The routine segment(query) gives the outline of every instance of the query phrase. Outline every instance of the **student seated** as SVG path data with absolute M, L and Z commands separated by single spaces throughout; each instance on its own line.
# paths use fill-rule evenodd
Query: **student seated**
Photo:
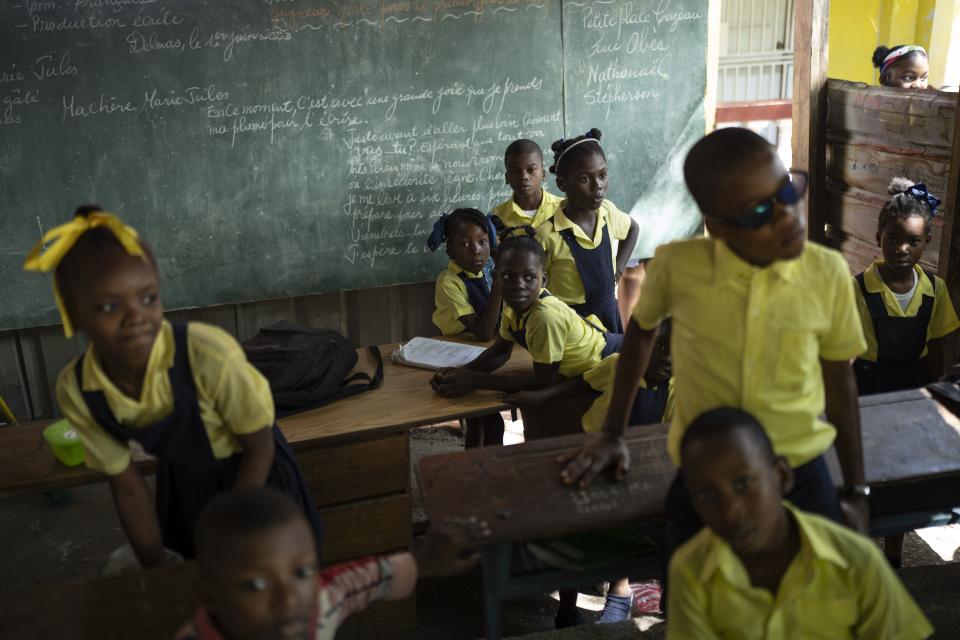
M 454 575 L 467 569 L 477 561 L 476 554 L 464 555 L 471 540 L 489 535 L 483 523 L 448 530 L 434 524 L 415 556 L 405 552 L 350 561 L 320 569 L 317 549 L 309 526 L 298 507 L 284 495 L 267 487 L 230 490 L 211 500 L 198 521 L 195 544 L 197 550 L 199 606 L 192 620 L 177 633 L 176 640 L 239 640 L 273 638 L 332 640 L 345 619 L 377 601 L 406 599 L 413 593 L 418 576 Z
M 468 332 L 481 341 L 488 341 L 497 333 L 502 299 L 499 286 L 493 278 L 493 263 L 491 252 L 496 244 L 496 233 L 490 220 L 476 209 L 462 208 L 440 217 L 426 243 L 432 251 L 444 244 L 450 260 L 448 266 L 437 278 L 435 292 L 435 309 L 432 320 L 444 336 Z M 504 423 L 500 413 L 465 419 L 465 447 L 470 448 L 503 444 Z
M 928 193 L 926 186 L 896 176 L 888 188 L 891 197 L 881 210 L 878 222 L 877 241 L 883 258 L 855 277 L 857 306 L 867 343 L 867 350 L 853 363 L 860 396 L 922 387 L 941 378 L 944 372 L 944 338 L 960 327 L 946 284 L 942 279 L 920 267 L 919 262 L 930 241 L 932 220 L 940 203 L 940 199 Z M 901 566 L 903 534 L 885 538 L 884 550 L 893 567 Z
M 638 224 L 606 198 L 608 179 L 606 159 L 600 144 L 601 131 L 592 129 L 583 136 L 554 142 L 552 146 L 555 159 L 549 170 L 557 176 L 557 186 L 567 196 L 553 217 L 537 227 L 537 239 L 543 244 L 547 254 L 546 270 L 554 294 L 583 316 L 596 315 L 608 330 L 615 333 L 623 332 L 616 296 L 616 284 L 624 270 L 636 244 L 639 233 Z M 613 240 L 620 240 L 618 249 L 614 249 Z
M 728 128 L 711 132 L 692 147 L 683 166 L 686 183 L 703 214 L 709 235 L 660 246 L 650 265 L 621 349 L 609 410 L 602 429 L 562 470 L 563 481 L 585 487 L 599 471 L 609 467 L 622 479 L 630 460 L 622 438 L 635 392 L 648 366 L 658 323 L 671 316 L 676 408 L 667 438 L 669 457 L 679 465 L 679 445 L 687 425 L 700 413 L 716 406 L 738 406 L 755 414 L 767 424 L 775 451 L 795 466 L 797 479 L 789 498 L 801 508 L 841 521 L 844 517 L 823 456 L 834 442 L 846 484 L 844 499 L 853 527 L 867 531 L 868 513 L 855 378 L 849 361 L 864 351 L 865 344 L 854 300 L 853 284 L 843 257 L 836 251 L 806 241 L 802 202 L 806 174 L 784 169 L 772 147 L 763 138 L 746 129 Z M 665 557 L 703 526 L 691 504 L 680 472 L 668 490 Z
M 497 341 L 472 362 L 461 368 L 441 370 L 430 382 L 435 390 L 451 397 L 463 395 L 477 389 L 490 389 L 509 392 L 546 388 L 568 378 L 578 376 L 600 364 L 602 358 L 616 351 L 623 336 L 608 333 L 595 317 L 583 318 L 545 289 L 544 249 L 535 239 L 530 226 L 512 230 L 500 245 L 494 276 L 501 288 L 505 304 Z M 526 375 L 505 375 L 493 373 L 509 360 L 515 342 L 529 351 L 534 362 L 533 371 Z M 525 412 L 524 427 L 528 438 L 538 436 L 526 430 L 534 424 Z M 545 427 L 551 421 L 543 420 Z
M 897 45 L 891 48 L 881 45 L 876 48 L 872 55 L 873 66 L 879 70 L 879 85 L 907 89 L 918 89 L 923 90 L 928 88 L 929 64 L 927 53 L 923 47 L 916 45 Z
M 542 150 L 536 142 L 526 139 L 519 139 L 512 142 L 507 148 L 504 155 L 505 181 L 512 189 L 512 197 L 496 206 L 491 213 L 493 219 L 499 230 L 526 225 L 530 225 L 535 228 L 553 217 L 562 199 L 548 192 L 543 185 L 546 177 Z
M 71 361 L 59 375 L 56 391 L 58 403 L 85 447 L 87 467 L 107 475 L 120 521 L 141 566 L 162 564 L 166 547 L 187 558 L 193 558 L 192 531 L 200 511 L 213 495 L 234 486 L 276 486 L 298 502 L 318 539 L 322 530 L 309 488 L 285 439 L 275 424 L 274 404 L 268 381 L 250 364 L 236 340 L 220 328 L 197 322 L 173 324 L 164 319 L 159 274 L 153 253 L 132 228 L 94 205 L 78 208 L 72 221 L 48 231 L 24 263 L 27 270 L 54 271 L 54 295 L 68 338 L 75 328 L 85 334 L 90 343 L 81 356 Z M 157 458 L 156 501 L 138 469 L 131 464 L 130 439 Z
M 681 466 L 686 488 L 705 527 L 674 554 L 669 567 L 670 585 L 666 638 L 681 640 L 737 637 L 744 640 L 772 638 L 891 638 L 917 640 L 931 636 L 933 628 L 871 540 L 825 518 L 805 511 L 784 500 L 795 479 L 787 458 L 776 455 L 762 425 L 747 412 L 732 408 L 717 408 L 699 415 L 688 425 L 680 445 Z

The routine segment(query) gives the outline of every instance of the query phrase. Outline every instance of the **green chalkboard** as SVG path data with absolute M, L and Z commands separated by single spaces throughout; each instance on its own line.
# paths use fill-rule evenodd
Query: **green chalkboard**
M 510 195 L 502 176 L 502 149 L 516 137 L 531 137 L 547 149 L 552 139 L 596 126 L 604 130 L 612 181 L 609 197 L 643 224 L 639 255 L 649 255 L 658 243 L 691 233 L 697 220 L 682 188 L 678 170 L 683 150 L 702 133 L 708 0 L 652 0 L 576 2 L 521 0 L 414 0 L 410 2 L 293 0 L 11 0 L 0 7 L 0 330 L 56 322 L 48 277 L 22 272 L 22 260 L 44 230 L 67 220 L 74 206 L 92 200 L 119 214 L 151 242 L 159 259 L 166 307 L 175 308 L 275 298 L 433 279 L 447 258 L 425 251 L 424 238 L 435 216 L 458 205 L 487 210 Z

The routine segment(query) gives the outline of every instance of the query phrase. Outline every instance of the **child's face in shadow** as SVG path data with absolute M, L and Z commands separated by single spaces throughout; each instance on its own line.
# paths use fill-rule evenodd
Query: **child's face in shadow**
M 511 188 L 517 199 L 531 199 L 539 197 L 545 174 L 542 156 L 536 152 L 511 155 L 505 158 L 505 181 Z
M 490 240 L 487 228 L 483 229 L 473 224 L 461 222 L 456 227 L 447 242 L 447 251 L 451 258 L 462 268 L 472 273 L 480 273 L 490 256 Z
M 902 59 L 896 62 L 885 72 L 883 85 L 887 86 L 908 89 L 917 89 L 922 90 L 928 88 L 929 63 L 927 57 L 920 55 L 912 55 L 906 60 Z
M 776 200 L 769 222 L 755 229 L 742 229 L 736 224 L 745 214 L 762 203 L 774 197 L 789 180 L 789 176 L 772 149 L 767 152 L 757 154 L 741 167 L 732 168 L 721 184 L 703 205 L 706 227 L 710 234 L 723 240 L 736 254 L 749 263 L 758 266 L 765 266 L 775 261 L 796 259 L 802 253 L 805 241 L 805 213 L 802 200 L 792 205 Z
M 96 255 L 83 265 L 82 272 L 67 295 L 70 316 L 77 327 L 86 334 L 97 350 L 102 362 L 121 366 L 128 370 L 144 370 L 163 319 L 163 311 L 159 290 L 159 277 L 153 264 L 146 257 L 130 256 L 121 248 Z
M 877 238 L 886 268 L 891 272 L 897 275 L 907 275 L 920 260 L 931 238 L 923 217 L 918 215 L 906 217 L 889 217 L 882 231 L 877 233 Z
M 504 302 L 512 309 L 519 313 L 525 312 L 535 303 L 541 290 L 546 285 L 546 277 L 543 270 L 543 264 L 537 255 L 529 251 L 514 249 L 500 254 L 494 276 L 499 282 Z
M 215 567 L 200 579 L 201 595 L 227 640 L 268 640 L 313 638 L 317 606 L 317 557 L 313 537 L 306 523 L 299 518 L 257 533 L 222 550 Z
M 595 211 L 599 209 L 606 195 L 608 180 L 607 165 L 604 156 L 599 153 L 588 153 L 565 162 L 571 163 L 564 167 L 565 160 L 561 160 L 561 175 L 557 177 L 557 187 L 564 192 L 569 205 L 577 209 L 585 211 Z
M 713 437 L 707 436 L 686 444 L 682 451 L 682 470 L 687 489 L 695 509 L 705 524 L 717 535 L 728 543 L 741 558 L 776 552 L 787 530 L 786 512 L 780 501 L 792 485 L 792 471 L 784 458 L 780 456 L 773 457 L 752 439 L 745 429 L 737 429 Z

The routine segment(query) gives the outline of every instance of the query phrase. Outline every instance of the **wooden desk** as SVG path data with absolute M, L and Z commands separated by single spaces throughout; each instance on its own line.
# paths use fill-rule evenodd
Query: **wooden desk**
M 161 567 L 136 574 L 100 579 L 75 581 L 6 595 L 0 600 L 0 619 L 3 625 L 2 637 L 8 640 L 31 640 L 53 638 L 60 640 L 124 640 L 132 638 L 139 640 L 170 640 L 183 623 L 193 615 L 196 605 L 194 588 L 196 572 L 194 562 Z M 349 620 L 337 635 L 338 640 L 357 640 L 377 636 L 387 624 L 394 628 L 412 628 L 415 623 L 415 609 L 409 601 L 378 603 Z
M 325 563 L 411 547 L 413 535 L 411 517 L 409 428 L 508 409 L 497 392 L 477 392 L 454 400 L 437 395 L 428 384 L 434 372 L 395 364 L 389 357 L 397 345 L 381 346 L 384 363 L 384 379 L 380 388 L 278 421 L 294 450 L 321 513 L 326 532 L 322 556 Z M 0 429 L 0 494 L 31 490 L 45 490 L 103 481 L 103 475 L 81 466 L 69 468 L 56 461 L 42 436 L 42 429 L 50 421 Z M 516 348 L 510 362 L 501 371 L 515 374 L 533 369 L 528 352 Z M 372 373 L 376 362 L 367 349 L 359 349 L 358 369 Z M 395 605 L 393 616 L 397 621 L 391 628 L 400 633 L 401 622 L 413 623 L 412 612 L 399 612 Z M 135 463 L 144 473 L 153 473 L 154 461 L 147 456 L 135 457 Z
M 588 490 L 572 489 L 561 484 L 556 456 L 581 445 L 584 435 L 534 441 L 506 448 L 489 448 L 427 457 L 420 461 L 421 482 L 431 518 L 476 517 L 490 523 L 491 537 L 483 552 L 488 640 L 499 638 L 499 601 L 538 589 L 591 584 L 594 580 L 622 576 L 628 569 L 622 565 L 602 568 L 588 574 L 554 571 L 546 577 L 528 576 L 516 579 L 509 574 L 513 543 L 548 539 L 663 518 L 666 491 L 677 472 L 666 453 L 666 425 L 629 428 L 626 435 L 632 463 L 624 482 L 614 482 L 609 472 L 599 476 Z M 871 500 L 874 534 L 881 535 L 909 530 L 937 520 L 933 516 L 960 506 L 960 420 L 926 393 L 919 390 L 864 398 L 861 407 L 866 479 L 875 488 Z M 632 570 L 656 570 L 657 560 L 632 564 Z M 836 482 L 840 479 L 835 460 L 832 465 Z

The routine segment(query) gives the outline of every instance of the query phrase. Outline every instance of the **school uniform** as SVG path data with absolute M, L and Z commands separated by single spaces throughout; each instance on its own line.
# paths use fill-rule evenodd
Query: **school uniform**
M 609 330 L 615 333 L 622 333 L 623 329 L 616 300 L 616 251 L 613 240 L 624 240 L 630 231 L 631 218 L 620 210 L 610 201 L 604 200 L 597 213 L 597 223 L 592 239 L 579 226 L 568 219 L 563 210 L 566 200 L 562 203 L 552 218 L 538 227 L 536 236 L 546 250 L 547 258 L 545 267 L 551 292 L 569 305 L 582 316 L 596 315 Z
M 372 603 L 384 600 L 392 587 L 394 573 L 388 556 L 364 558 L 327 567 L 317 575 L 318 588 L 316 614 L 309 624 L 308 637 L 312 640 L 334 640 L 337 630 L 350 615 L 360 612 Z M 175 636 L 175 640 L 226 640 L 211 611 L 206 606 L 200 605 L 191 621 L 184 625 Z
M 118 389 L 104 372 L 95 348 L 91 344 L 80 357 L 70 362 L 57 379 L 57 398 L 61 408 L 85 447 L 87 467 L 111 476 L 124 472 L 132 462 L 128 441 L 133 440 L 158 459 L 156 507 L 164 545 L 189 558 L 193 556 L 193 524 L 209 497 L 234 485 L 243 449 L 237 437 L 271 427 L 276 454 L 266 483 L 281 489 L 301 505 L 319 540 L 321 528 L 314 503 L 290 448 L 275 423 L 273 401 L 267 381 L 248 361 L 238 343 L 223 330 L 203 323 L 172 324 L 164 320 L 149 357 L 140 398 L 131 398 Z
M 672 420 L 676 405 L 673 378 L 655 385 L 649 385 L 645 379 L 641 379 L 640 386 L 632 404 L 628 420 L 628 426 L 668 423 Z M 581 418 L 581 426 L 585 432 L 595 433 L 601 431 L 609 407 L 619 354 L 614 354 L 604 359 L 597 367 L 583 374 L 584 381 L 595 391 L 601 393 Z
M 527 350 L 535 363 L 546 364 L 559 363 L 559 374 L 568 377 L 578 376 L 599 365 L 603 358 L 619 350 L 622 339 L 621 335 L 608 333 L 595 317 L 582 318 L 567 305 L 545 289 L 542 289 L 536 302 L 524 314 L 519 314 L 508 306 L 504 306 L 499 333 L 501 338 L 518 344 Z
M 763 424 L 776 452 L 786 457 L 795 470 L 795 486 L 788 498 L 802 508 L 841 521 L 843 515 L 823 455 L 834 441 L 836 429 L 821 418 L 826 405 L 820 360 L 845 361 L 860 355 L 866 347 L 854 300 L 853 283 L 842 254 L 809 241 L 798 258 L 760 268 L 743 261 L 720 239 L 701 237 L 661 246 L 649 266 L 632 318 L 642 329 L 653 330 L 665 317 L 672 317 L 671 351 L 677 407 L 668 434 L 668 454 L 678 467 L 680 442 L 688 424 L 703 411 L 722 406 L 734 406 L 750 412 Z M 667 494 L 669 520 L 664 550 L 667 557 L 702 526 L 678 473 Z
M 563 199 L 541 188 L 541 201 L 537 209 L 533 211 L 525 211 L 511 198 L 494 207 L 491 213 L 505 228 L 529 225 L 536 228 L 553 217 Z
M 446 269 L 440 273 L 436 281 L 435 294 L 435 309 L 431 319 L 444 336 L 465 332 L 466 328 L 458 318 L 474 314 L 480 317 L 485 313 L 492 285 L 493 260 L 489 260 L 481 272 L 473 273 L 464 269 L 451 259 Z
M 944 281 L 934 274 L 925 272 L 918 264 L 914 266 L 915 282 L 913 290 L 902 296 L 893 292 L 879 274 L 878 267 L 882 262 L 877 260 L 865 271 L 855 277 L 857 306 L 868 348 L 856 361 L 854 365 L 860 395 L 866 395 L 922 387 L 930 382 L 922 359 L 926 356 L 928 341 L 942 337 L 960 328 L 960 324 Z
M 934 629 L 871 540 L 817 515 L 806 513 L 784 502 L 799 527 L 800 550 L 787 569 L 775 594 L 752 586 L 746 568 L 728 544 L 706 527 L 673 555 L 669 572 L 670 589 L 666 636 L 668 640 L 695 638 L 736 638 L 744 640 L 807 638 L 885 638 L 903 640 L 919 640 L 930 636 Z

